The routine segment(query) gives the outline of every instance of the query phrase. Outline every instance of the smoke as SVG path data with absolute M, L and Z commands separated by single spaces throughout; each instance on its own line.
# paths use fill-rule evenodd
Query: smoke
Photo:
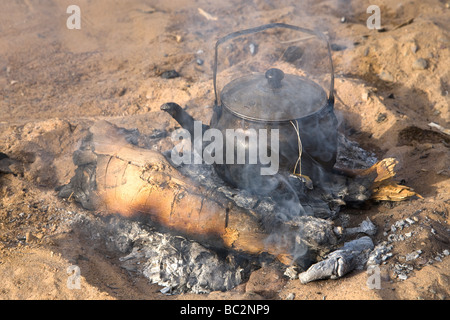
M 211 159 L 217 160 L 217 152 L 223 152 L 223 162 L 214 161 L 212 175 L 217 175 L 232 191 L 225 192 L 233 198 L 245 199 L 244 192 L 250 192 L 250 198 L 259 200 L 243 202 L 255 204 L 250 208 L 259 214 L 264 226 L 271 233 L 266 243 L 283 248 L 288 248 L 295 260 L 310 261 L 309 254 L 311 245 L 304 239 L 306 232 L 300 218 L 319 216 L 328 218 L 335 214 L 323 198 L 330 179 L 329 174 L 336 161 L 337 147 L 337 119 L 333 111 L 334 105 L 332 79 L 333 68 L 330 64 L 329 48 L 321 35 L 317 36 L 315 31 L 295 31 L 282 28 L 272 28 L 261 32 L 242 34 L 238 33 L 228 39 L 223 38 L 217 52 L 217 79 L 214 83 L 217 103 L 212 116 L 211 129 L 215 130 L 214 139 L 209 146 L 204 143 L 211 141 L 212 136 L 189 139 L 194 146 L 183 151 L 183 159 L 197 159 L 204 155 L 205 147 L 213 156 L 207 157 L 202 170 L 189 164 L 178 169 L 190 171 L 190 176 L 203 177 L 208 176 L 201 172 Z M 249 131 L 256 132 L 261 129 L 278 130 L 277 143 L 270 142 L 254 135 L 246 136 Z M 264 73 L 274 66 L 283 72 L 280 86 L 271 86 Z M 261 175 L 261 169 L 271 169 L 274 154 L 278 156 L 276 175 Z M 189 131 L 190 123 L 184 123 L 179 119 L 191 119 L 179 114 L 174 118 Z M 275 205 L 269 210 L 261 205 L 268 197 Z M 223 139 L 217 148 L 209 148 L 217 139 L 220 131 Z M 270 154 L 269 161 L 262 161 L 258 154 Z M 225 191 L 224 185 L 219 183 L 218 187 Z M 267 145 L 256 144 L 263 140 Z M 234 131 L 230 140 L 229 131 Z M 280 120 L 276 125 L 272 120 Z M 181 107 L 177 111 L 184 113 Z M 260 160 L 255 164 L 254 159 Z

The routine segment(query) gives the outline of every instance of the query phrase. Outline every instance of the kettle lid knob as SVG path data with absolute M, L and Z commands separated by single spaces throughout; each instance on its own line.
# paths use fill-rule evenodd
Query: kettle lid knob
M 276 68 L 272 68 L 268 70 L 267 70 L 265 74 L 265 76 L 268 81 L 269 86 L 273 89 L 279 88 L 282 86 L 281 82 L 284 77 L 284 72 L 281 70 Z

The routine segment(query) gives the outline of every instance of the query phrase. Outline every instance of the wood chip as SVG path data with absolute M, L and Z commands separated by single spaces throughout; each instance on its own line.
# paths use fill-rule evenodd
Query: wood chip
M 204 11 L 203 9 L 199 8 L 198 7 L 198 12 L 208 20 L 217 21 L 218 19 L 217 17 L 213 16 L 210 14 Z
M 433 122 L 429 123 L 428 126 L 430 126 L 432 128 L 436 129 L 445 134 L 450 136 L 450 129 L 447 129 Z
M 393 179 L 395 175 L 395 167 L 398 162 L 395 158 L 387 158 L 378 162 L 368 169 L 361 170 L 355 174 L 360 177 L 368 176 L 376 172 L 376 176 L 371 187 L 372 191 L 371 199 L 379 201 L 381 200 L 388 201 L 399 201 L 406 200 L 414 196 L 416 196 L 422 199 L 424 198 L 417 193 L 416 194 L 412 188 L 402 185 L 397 184 Z

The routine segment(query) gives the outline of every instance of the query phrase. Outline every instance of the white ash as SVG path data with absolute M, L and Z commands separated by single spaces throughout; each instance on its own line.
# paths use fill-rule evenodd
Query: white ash
M 390 242 L 398 242 L 406 240 L 406 236 L 401 234 L 390 234 L 389 236 L 388 234 L 387 240 Z
M 321 279 L 338 279 L 356 268 L 361 268 L 361 266 L 365 265 L 364 254 L 373 249 L 374 247 L 371 237 L 365 236 L 345 243 L 343 247 L 330 253 L 324 260 L 312 265 L 308 270 L 300 274 L 299 275 L 300 282 L 304 284 L 313 281 Z
M 371 252 L 368 258 L 367 262 L 367 266 L 378 265 L 379 265 L 384 262 L 391 257 L 392 257 L 392 253 L 389 252 L 393 249 L 393 245 L 389 245 L 387 241 L 383 241 L 374 248 Z
M 284 275 L 287 277 L 292 280 L 294 280 L 298 278 L 298 271 L 296 267 L 294 266 L 290 266 L 285 270 Z
M 440 262 L 442 262 L 442 258 L 443 258 L 449 255 L 450 253 L 448 249 L 444 249 L 442 253 L 438 253 L 435 257 L 434 260 Z
M 394 276 L 395 276 L 400 280 L 406 280 L 411 272 L 414 270 L 413 266 L 409 264 L 405 264 L 397 263 L 394 266 L 394 271 L 393 269 Z
M 237 266 L 234 260 L 231 256 L 227 259 L 220 259 L 216 253 L 203 247 L 198 243 L 179 237 L 175 239 L 171 236 L 167 234 L 158 234 L 159 241 L 148 243 L 142 248 L 144 256 L 147 260 L 144 264 L 143 273 L 149 280 L 162 286 L 170 287 L 172 292 L 184 292 L 205 293 L 218 290 L 222 291 L 231 289 L 242 282 L 241 268 Z
M 418 220 L 415 216 L 413 219 L 409 218 L 401 219 L 397 221 L 393 224 L 390 227 L 388 231 L 384 232 L 384 235 L 387 236 L 387 240 L 390 242 L 395 242 L 404 241 L 407 239 L 412 237 L 415 233 L 415 231 L 410 231 L 403 234 L 399 234 L 399 231 L 401 231 L 404 229 L 409 227 L 417 222 Z M 388 233 L 390 230 L 390 234 Z
M 405 256 L 405 261 L 412 261 L 416 259 L 423 253 L 422 250 L 417 250 L 415 251 L 410 253 Z
M 72 228 L 79 230 L 99 245 L 102 238 L 106 247 L 113 252 L 121 252 L 125 254 L 119 260 L 119 265 L 127 271 L 141 273 L 152 282 L 167 288 L 172 293 L 181 293 L 185 292 L 200 293 L 229 290 L 241 283 L 244 275 L 249 273 L 251 266 L 246 259 L 240 257 L 236 258 L 231 252 L 227 257 L 219 257 L 215 251 L 205 247 L 197 242 L 188 240 L 183 237 L 158 232 L 151 227 L 141 222 L 134 221 L 117 216 L 106 218 L 94 217 L 80 213 L 71 214 L 67 222 Z
M 372 236 L 376 234 L 377 230 L 377 228 L 368 217 L 357 227 L 344 229 L 345 234 L 349 235 L 361 233 L 364 233 Z
M 402 219 L 397 221 L 393 224 L 391 225 L 390 229 L 392 232 L 396 232 L 398 230 L 396 229 L 403 230 L 403 228 L 406 228 L 410 226 L 416 222 L 414 220 L 410 218 L 405 218 L 407 219 Z

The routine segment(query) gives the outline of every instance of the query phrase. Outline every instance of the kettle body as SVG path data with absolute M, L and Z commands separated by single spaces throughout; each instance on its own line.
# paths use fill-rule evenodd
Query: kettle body
M 332 170 L 336 161 L 337 149 L 337 126 L 338 122 L 334 113 L 334 76 L 330 45 L 323 35 L 308 29 L 281 23 L 275 23 L 232 33 L 218 40 L 215 47 L 215 56 L 213 74 L 215 98 L 213 113 L 209 127 L 205 125 L 204 130 L 215 129 L 223 139 L 220 149 L 208 150 L 223 155 L 213 165 L 216 172 L 224 181 L 234 187 L 244 189 L 256 194 L 269 194 L 282 185 L 283 176 L 293 174 L 300 178 L 310 188 L 320 183 L 324 172 Z M 304 32 L 318 37 L 326 43 L 331 67 L 331 86 L 328 95 L 322 87 L 306 77 L 288 74 L 279 69 L 271 68 L 264 73 L 254 73 L 235 79 L 229 83 L 219 92 L 217 82 L 218 47 L 226 41 L 244 35 L 258 32 L 273 28 L 284 28 Z M 173 116 L 184 128 L 193 133 L 193 119 L 179 106 L 174 103 L 167 103 L 160 107 Z M 203 143 L 203 152 L 208 151 Z

